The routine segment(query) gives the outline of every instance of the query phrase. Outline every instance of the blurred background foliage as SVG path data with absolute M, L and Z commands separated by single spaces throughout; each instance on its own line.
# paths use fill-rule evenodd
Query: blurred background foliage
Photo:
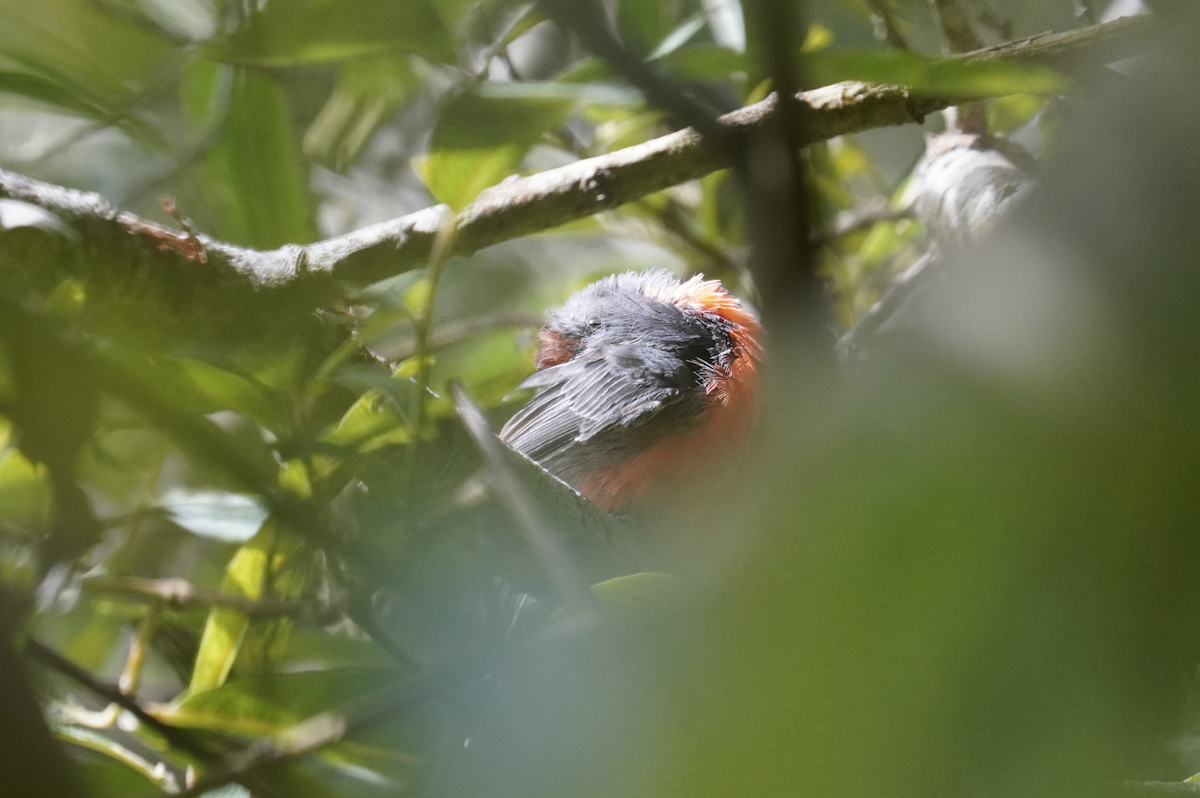
M 598 616 L 569 609 L 479 475 L 485 460 L 457 418 L 448 385 L 459 382 L 497 425 L 514 407 L 543 312 L 601 273 L 659 267 L 707 274 L 754 301 L 741 196 L 730 173 L 718 172 L 587 219 L 315 301 L 305 289 L 232 289 L 182 257 L 178 284 L 151 278 L 121 253 L 86 247 L 62 219 L 16 202 L 0 207 L 0 557 L 9 637 L 26 662 L 0 661 L 9 716 L 0 743 L 16 795 L 398 796 L 403 795 L 1089 795 L 1125 780 L 1179 780 L 1200 769 L 1193 677 L 1197 662 L 1196 319 L 1197 74 L 1194 21 L 1178 11 L 1162 56 L 1069 80 L 1041 69 L 930 64 L 944 44 L 925 0 L 813 0 L 795 40 L 812 85 L 848 78 L 906 84 L 931 93 L 988 93 L 990 130 L 1011 136 L 1043 159 L 1044 187 L 993 240 L 963 256 L 918 323 L 849 377 L 806 351 L 774 350 L 764 430 L 744 461 L 687 496 L 628 521 L 647 544 L 630 557 L 581 566 L 601 605 Z M 52 183 L 100 193 L 139 216 L 178 227 L 158 197 L 168 194 L 195 230 L 259 250 L 324 239 L 443 202 L 458 211 L 491 184 L 647 141 L 672 130 L 669 120 L 529 3 L 481 0 L 0 0 L 0 167 Z M 806 149 L 821 267 L 839 326 L 849 327 L 926 247 L 907 186 L 936 120 L 837 138 Z M 626 45 L 717 112 L 760 100 L 771 89 L 738 0 L 615 0 L 604 7 Z M 1130 5 L 1064 0 L 965 1 L 985 45 L 1101 21 Z M 73 765 L 44 745 L 30 690 Z

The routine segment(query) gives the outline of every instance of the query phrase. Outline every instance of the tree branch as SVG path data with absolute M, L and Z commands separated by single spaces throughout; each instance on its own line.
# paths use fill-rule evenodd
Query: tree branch
M 290 245 L 271 251 L 255 251 L 200 236 L 208 263 L 187 264 L 189 238 L 122 213 L 98 194 L 76 191 L 0 170 L 0 198 L 25 201 L 55 212 L 79 232 L 87 246 L 133 248 L 141 261 L 159 265 L 181 279 L 226 274 L 256 287 L 278 287 L 308 276 L 322 276 L 353 285 L 362 285 L 424 265 L 449 211 L 441 205 L 306 246 Z M 469 254 L 492 245 L 539 232 L 610 209 L 728 166 L 690 127 L 638 145 L 523 178 L 510 178 L 487 190 L 461 213 L 454 254 Z M 926 114 L 979 97 L 924 97 L 907 88 L 848 81 L 799 94 L 806 144 L 874 128 L 921 121 Z M 1004 60 L 1064 67 L 1079 56 L 1100 64 L 1138 53 L 1157 21 L 1144 15 L 1062 33 L 1048 33 L 952 57 L 967 62 Z M 775 96 L 720 117 L 721 124 L 747 133 L 770 123 L 778 110 Z

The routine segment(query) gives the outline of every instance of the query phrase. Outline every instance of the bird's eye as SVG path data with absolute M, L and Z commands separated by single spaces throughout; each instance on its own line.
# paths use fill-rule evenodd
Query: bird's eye
M 599 318 L 593 317 L 588 319 L 586 323 L 589 328 L 593 330 L 600 329 L 603 325 L 602 321 Z

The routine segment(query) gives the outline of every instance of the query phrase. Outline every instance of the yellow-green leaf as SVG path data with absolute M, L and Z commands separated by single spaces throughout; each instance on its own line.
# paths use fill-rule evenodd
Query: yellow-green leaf
M 188 690 L 189 694 L 217 687 L 224 683 L 235 660 L 250 622 L 246 613 L 231 607 L 214 607 L 209 614 L 201 640 Z M 245 599 L 260 600 L 268 583 L 280 536 L 277 526 L 269 520 L 256 535 L 236 552 L 227 567 L 221 589 L 223 593 Z

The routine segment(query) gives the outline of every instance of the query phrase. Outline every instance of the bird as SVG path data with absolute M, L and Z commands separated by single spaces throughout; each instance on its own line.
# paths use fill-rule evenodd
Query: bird
M 1028 195 L 1033 186 L 1037 170 L 1037 162 L 1031 154 L 1014 141 L 998 136 L 951 130 L 928 136 L 926 150 L 915 171 L 913 179 L 914 209 L 935 246 L 951 250 L 961 249 L 990 231 L 995 223 Z
M 500 438 L 565 482 L 606 512 L 626 508 L 634 499 L 655 492 L 674 475 L 736 450 L 752 429 L 759 405 L 763 331 L 755 313 L 714 280 L 698 275 L 682 281 L 664 269 L 609 275 L 573 294 L 539 332 L 534 373 L 519 387 L 536 389 L 535 396 L 502 427 Z

